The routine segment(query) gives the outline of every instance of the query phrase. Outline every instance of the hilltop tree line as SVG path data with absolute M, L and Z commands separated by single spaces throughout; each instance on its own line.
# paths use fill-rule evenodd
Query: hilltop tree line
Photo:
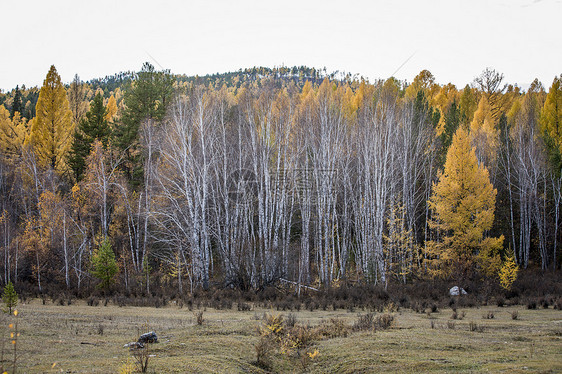
M 77 76 L 66 87 L 53 65 L 40 89 L 22 87 L 0 95 L 0 272 L 1 284 L 25 282 L 42 291 L 46 285 L 80 290 L 96 283 L 109 290 L 115 281 L 124 289 L 149 289 L 156 284 L 177 287 L 180 293 L 216 285 L 259 289 L 283 279 L 297 284 L 330 286 L 343 282 L 381 283 L 409 282 L 436 277 L 461 280 L 483 275 L 492 279 L 512 268 L 560 269 L 560 209 L 562 194 L 562 77 L 556 77 L 548 91 L 536 79 L 525 93 L 517 86 L 504 84 L 502 74 L 488 68 L 463 88 L 437 84 L 432 74 L 424 69 L 410 84 L 392 78 L 371 83 L 348 74 L 330 75 L 307 68 L 256 68 L 223 75 L 190 78 L 159 71 L 147 62 L 139 73 L 124 73 L 85 83 Z

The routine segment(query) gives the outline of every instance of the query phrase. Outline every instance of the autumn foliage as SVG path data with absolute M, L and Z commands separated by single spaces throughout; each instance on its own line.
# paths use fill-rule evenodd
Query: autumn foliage
M 309 287 L 331 287 L 353 283 L 380 284 L 407 283 L 430 277 L 467 283 L 485 277 L 507 289 L 517 280 L 517 270 L 536 267 L 542 271 L 560 268 L 562 181 L 561 78 L 557 76 L 548 91 L 536 80 L 526 91 L 515 85 L 504 84 L 502 74 L 488 68 L 462 89 L 452 84 L 439 85 L 429 70 L 420 71 L 411 84 L 392 78 L 372 82 L 345 74 L 331 74 L 307 67 L 255 68 L 204 77 L 189 77 L 159 71 L 146 62 L 140 71 L 83 82 L 76 76 L 67 86 L 52 65 L 41 87 L 19 87 L 0 96 L 0 277 L 42 292 L 56 286 L 72 290 L 118 289 L 151 295 L 155 289 L 174 289 L 180 295 L 216 285 L 260 290 L 281 282 L 296 286 L 298 294 Z
M 485 235 L 493 226 L 497 191 L 490 182 L 488 172 L 483 166 L 479 165 L 467 131 L 461 128 L 454 135 L 452 144 L 448 151 L 444 171 L 440 173 L 438 182 L 433 186 L 433 193 L 429 203 L 431 208 L 435 213 L 435 219 L 430 223 L 439 233 L 440 240 L 429 241 L 428 246 L 430 255 L 428 259 L 430 274 L 461 279 L 471 276 L 476 267 L 487 275 L 494 275 L 498 270 L 500 263 L 500 254 L 504 237 L 495 238 Z

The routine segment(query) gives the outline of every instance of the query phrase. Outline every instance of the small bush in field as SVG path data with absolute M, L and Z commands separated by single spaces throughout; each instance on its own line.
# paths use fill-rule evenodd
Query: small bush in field
M 290 329 L 282 339 L 280 344 L 281 352 L 286 355 L 289 355 L 294 352 L 307 347 L 311 344 L 316 335 L 315 331 L 311 328 L 297 325 Z
M 319 353 L 318 349 L 316 349 L 313 351 L 305 352 L 305 354 L 302 354 L 301 357 L 301 363 L 303 370 L 307 371 L 306 370 L 308 366 L 310 361 L 313 361 L 318 357 Z
M 249 311 L 251 310 L 251 306 L 248 304 L 243 302 L 239 302 L 237 306 L 239 312 L 240 311 Z
M 374 314 L 372 313 L 368 313 L 363 315 L 359 314 L 358 317 L 357 321 L 354 323 L 353 328 L 356 331 L 361 331 L 370 330 L 374 328 L 375 322 Z
M 459 314 L 456 310 L 452 313 L 451 318 L 451 319 L 456 320 L 462 320 L 464 318 L 465 314 L 464 310 L 463 312 L 462 310 Z
M 349 332 L 350 328 L 345 322 L 345 321 L 339 318 L 331 318 L 329 322 L 324 323 L 318 327 L 319 334 L 324 337 L 329 338 L 343 337 L 347 337 Z
M 275 340 L 280 340 L 283 335 L 285 331 L 284 320 L 283 316 L 280 314 L 265 314 L 263 320 L 264 318 L 262 325 L 259 329 L 260 335 L 266 337 L 275 338 Z
M 119 369 L 119 374 L 133 374 L 136 370 L 134 363 L 132 362 L 128 359 Z
M 295 314 L 293 313 L 289 313 L 285 321 L 285 325 L 290 328 L 294 327 L 296 325 L 297 319 Z
M 387 329 L 391 327 L 394 321 L 394 316 L 391 314 L 383 314 L 376 317 L 375 321 L 375 325 L 377 329 L 383 329 L 381 330 Z
M 198 325 L 202 326 L 205 320 L 203 314 L 205 313 L 202 311 L 199 311 L 195 312 L 196 321 L 197 325 Z
M 469 331 L 474 332 L 478 331 L 479 332 L 483 332 L 483 330 L 484 330 L 482 326 L 478 326 L 475 322 L 471 321 L 469 324 Z
M 265 368 L 269 367 L 270 361 L 269 361 L 273 348 L 272 342 L 267 337 L 263 336 L 259 340 L 254 346 L 256 357 L 256 364 L 261 367 Z

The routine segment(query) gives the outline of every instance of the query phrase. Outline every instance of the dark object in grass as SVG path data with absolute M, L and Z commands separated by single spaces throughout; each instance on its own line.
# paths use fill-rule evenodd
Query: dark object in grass
M 146 343 L 158 343 L 158 339 L 156 333 L 153 331 L 146 333 L 141 335 L 137 341 L 139 343 L 142 345 L 143 345 Z

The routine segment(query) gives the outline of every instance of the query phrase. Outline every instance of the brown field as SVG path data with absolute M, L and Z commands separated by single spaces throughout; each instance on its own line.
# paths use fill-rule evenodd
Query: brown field
M 264 312 L 275 314 L 279 312 L 258 308 L 247 311 L 205 309 L 203 325 L 197 325 L 194 311 L 172 305 L 163 308 L 103 306 L 88 306 L 82 301 L 76 301 L 70 306 L 55 305 L 49 301 L 44 306 L 39 299 L 18 306 L 18 323 L 20 335 L 17 345 L 18 354 L 17 363 L 19 373 L 118 373 L 123 364 L 131 359 L 131 353 L 122 345 L 135 340 L 147 327 L 157 333 L 161 343 L 150 345 L 148 373 L 229 373 L 302 372 L 323 373 L 422 372 L 562 372 L 562 311 L 553 309 L 528 310 L 523 306 L 470 308 L 457 310 L 466 314 L 463 320 L 451 320 L 452 310 L 448 308 L 429 314 L 420 314 L 404 308 L 394 313 L 394 324 L 390 329 L 375 331 L 350 331 L 347 337 L 324 338 L 316 340 L 306 349 L 283 354 L 275 347 L 266 366 L 257 366 L 255 346 L 260 339 L 256 326 L 261 325 Z M 351 326 L 364 311 L 304 311 L 293 312 L 299 324 L 315 326 L 334 318 L 340 318 Z M 14 317 L 3 314 L 0 318 L 2 336 L 8 338 L 10 331 L 8 325 L 14 322 Z M 12 346 L 8 341 L 3 350 L 4 368 L 11 372 Z M 304 361 L 301 357 L 315 350 L 319 352 L 317 357 Z M 477 323 L 477 331 L 469 331 L 470 322 Z M 518 320 L 512 320 L 512 311 L 518 311 Z M 494 314 L 494 319 L 483 319 L 490 312 Z

